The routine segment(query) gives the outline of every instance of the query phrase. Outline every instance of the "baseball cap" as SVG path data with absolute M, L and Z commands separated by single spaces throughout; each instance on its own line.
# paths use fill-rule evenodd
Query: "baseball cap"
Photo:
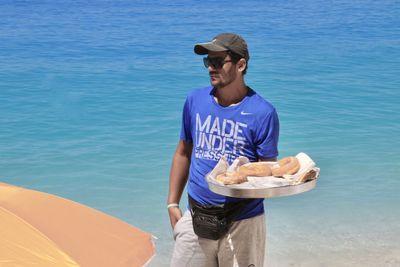
M 241 36 L 233 33 L 221 33 L 213 38 L 212 42 L 199 43 L 194 46 L 194 53 L 201 55 L 208 54 L 209 51 L 217 52 L 226 51 L 231 51 L 241 56 L 247 60 L 249 60 L 249 54 L 246 42 Z

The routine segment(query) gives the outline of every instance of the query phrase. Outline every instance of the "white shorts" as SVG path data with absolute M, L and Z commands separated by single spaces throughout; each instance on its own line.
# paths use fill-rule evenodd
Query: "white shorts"
M 264 263 L 266 232 L 265 215 L 263 214 L 255 217 L 234 222 L 226 235 L 222 238 L 218 240 L 212 240 L 198 237 L 193 231 L 192 218 L 190 212 L 186 211 L 183 216 L 176 224 L 173 232 L 174 234 L 175 244 L 170 267 L 262 267 Z

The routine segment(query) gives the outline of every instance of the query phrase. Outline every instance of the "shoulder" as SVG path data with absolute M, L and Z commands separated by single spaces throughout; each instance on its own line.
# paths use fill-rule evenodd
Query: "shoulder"
M 210 94 L 211 94 L 213 88 L 210 86 L 206 87 L 204 87 L 193 89 L 189 92 L 186 98 L 184 109 L 187 111 L 193 111 L 194 108 L 198 107 L 207 106 L 210 98 Z
M 188 94 L 187 98 L 190 99 L 198 99 L 200 97 L 208 97 L 211 93 L 213 89 L 211 86 L 205 86 L 207 87 L 196 88 L 191 90 Z
M 251 89 L 250 88 L 248 105 L 252 110 L 255 114 L 258 114 L 262 115 L 276 113 L 276 110 L 272 103 L 271 103 L 264 98 L 253 90 Z

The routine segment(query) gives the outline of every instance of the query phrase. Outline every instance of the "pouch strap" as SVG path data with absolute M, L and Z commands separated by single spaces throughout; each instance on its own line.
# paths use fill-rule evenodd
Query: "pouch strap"
M 190 209 L 192 216 L 195 210 L 199 210 L 207 214 L 212 215 L 216 215 L 219 217 L 224 217 L 231 221 L 241 212 L 244 207 L 252 201 L 255 199 L 243 199 L 237 202 L 231 202 L 225 203 L 221 205 L 216 206 L 208 205 L 206 206 L 201 204 L 196 201 L 189 195 L 188 194 L 189 204 Z

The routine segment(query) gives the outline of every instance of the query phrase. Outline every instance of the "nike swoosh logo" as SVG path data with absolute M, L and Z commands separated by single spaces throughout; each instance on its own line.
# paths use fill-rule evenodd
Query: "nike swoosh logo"
M 244 115 L 252 115 L 252 113 L 248 113 L 248 112 L 241 111 L 241 113 L 239 114 Z

